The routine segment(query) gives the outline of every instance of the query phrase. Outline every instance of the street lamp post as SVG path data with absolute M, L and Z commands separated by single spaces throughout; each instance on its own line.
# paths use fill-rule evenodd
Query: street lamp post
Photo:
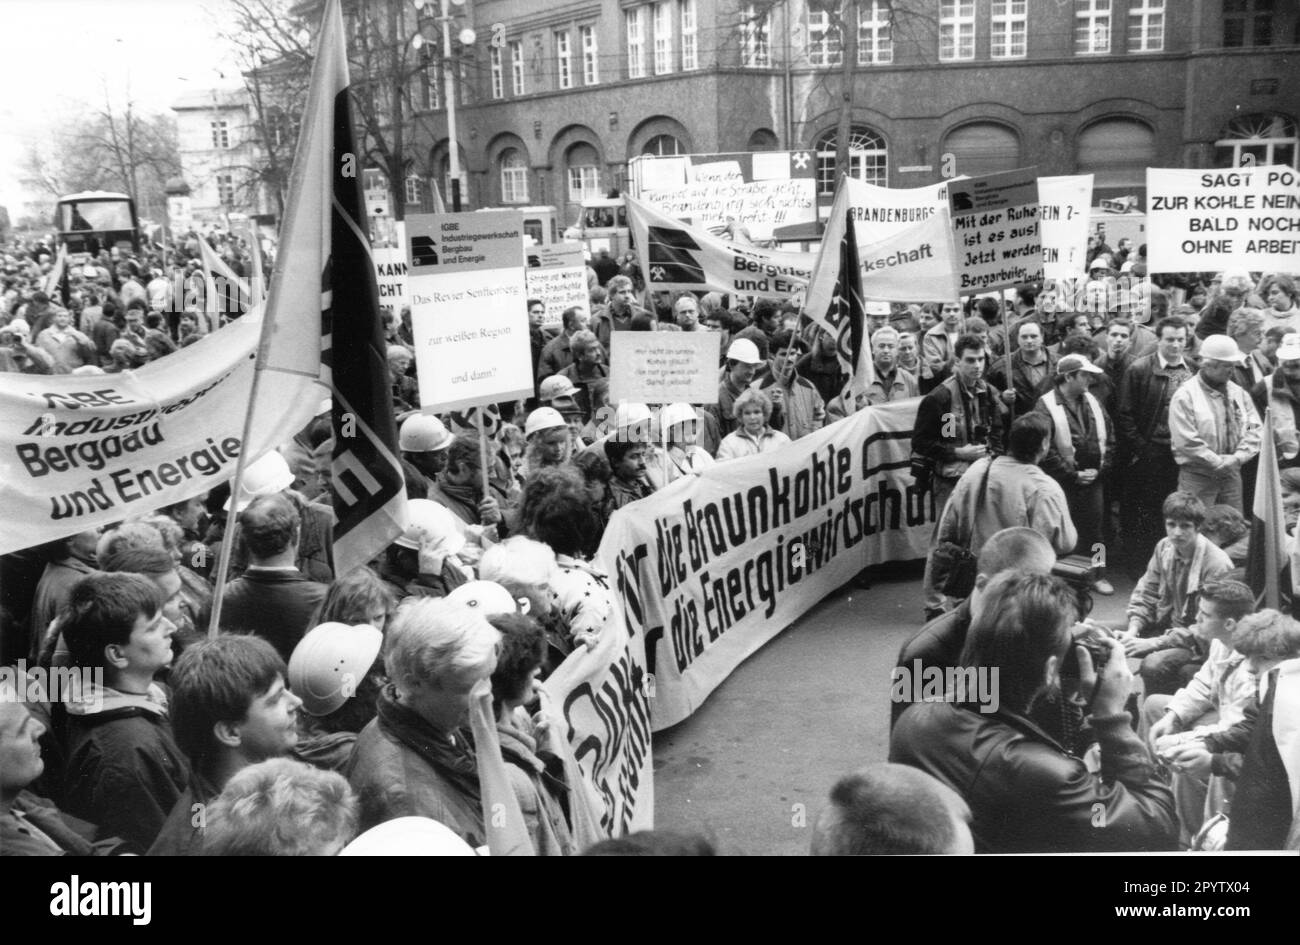
M 462 208 L 459 153 L 456 126 L 456 100 L 455 69 L 452 59 L 452 47 L 451 26 L 453 18 L 450 12 L 449 2 L 461 7 L 466 0 L 440 0 L 440 15 L 436 18 L 440 24 L 443 43 L 443 75 L 446 103 L 448 136 L 451 203 L 453 212 L 460 212 Z M 473 29 L 466 28 L 458 35 L 462 45 L 471 45 L 476 39 Z M 417 10 L 423 10 L 429 0 L 413 0 Z M 424 37 L 417 33 L 413 43 L 417 49 L 424 43 Z

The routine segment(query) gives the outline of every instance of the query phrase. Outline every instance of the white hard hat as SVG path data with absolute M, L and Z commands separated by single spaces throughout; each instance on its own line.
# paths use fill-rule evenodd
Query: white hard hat
M 433 540 L 443 554 L 456 554 L 463 548 L 465 543 L 462 526 L 454 514 L 440 503 L 425 499 L 411 499 L 407 501 L 408 513 L 408 527 L 394 543 L 401 547 L 418 550 L 425 541 Z
M 539 407 L 529 414 L 525 426 L 525 437 L 530 437 L 534 434 L 548 429 L 560 427 L 567 427 L 567 423 L 559 411 L 551 407 Z
M 277 494 L 289 488 L 294 483 L 294 476 L 284 456 L 278 452 L 272 450 L 245 468 L 235 508 L 236 513 L 242 512 L 253 499 L 262 496 Z M 224 507 L 228 512 L 232 502 L 228 499 Z
M 459 603 L 476 610 L 486 617 L 498 614 L 512 614 L 518 612 L 517 602 L 505 588 L 497 582 L 484 580 L 474 580 L 459 586 L 446 595 L 446 600 Z
M 746 338 L 738 338 L 729 345 L 726 355 L 726 359 L 754 365 L 763 363 L 758 349 L 754 342 Z
M 634 426 L 651 420 L 651 413 L 648 407 L 643 403 L 623 401 L 619 403 L 615 415 L 615 428 L 622 429 Z
M 686 422 L 698 422 L 698 417 L 693 407 L 685 403 L 675 403 L 663 407 L 660 412 L 660 428 L 668 429 L 678 424 Z
M 291 691 L 302 700 L 305 713 L 317 717 L 325 716 L 341 707 L 356 690 L 361 681 L 372 667 L 382 647 L 383 637 L 381 631 L 367 624 L 352 626 L 342 623 L 330 622 L 319 625 L 307 633 L 295 647 L 288 664 L 288 681 Z
M 437 417 L 427 414 L 414 414 L 406 419 L 401 426 L 399 436 L 399 450 L 406 452 L 430 452 L 439 451 L 449 448 L 453 438 L 445 426 Z
M 547 378 L 541 382 L 539 390 L 539 399 L 546 401 L 551 401 L 561 397 L 570 397 L 579 390 L 567 376 L 557 374 Z
M 408 816 L 387 821 L 369 829 L 357 837 L 340 852 L 339 856 L 475 856 L 474 850 L 450 828 L 432 818 Z

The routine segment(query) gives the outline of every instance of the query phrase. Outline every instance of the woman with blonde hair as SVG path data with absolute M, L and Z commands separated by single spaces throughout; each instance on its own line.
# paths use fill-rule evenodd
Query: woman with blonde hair
M 719 446 L 716 456 L 718 462 L 775 451 L 792 441 L 785 434 L 771 428 L 770 423 L 773 407 L 771 399 L 763 391 L 749 388 L 736 397 L 732 413 L 739 423 L 738 427 L 724 438 Z

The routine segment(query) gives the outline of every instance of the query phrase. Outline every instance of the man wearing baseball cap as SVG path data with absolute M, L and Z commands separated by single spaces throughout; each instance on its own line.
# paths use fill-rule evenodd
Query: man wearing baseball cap
M 1271 426 L 1278 452 L 1279 468 L 1286 469 L 1300 466 L 1300 389 L 1300 334 L 1287 333 L 1276 351 L 1278 369 L 1255 385 L 1250 391 L 1252 399 L 1261 417 L 1272 407 Z
M 1262 424 L 1258 413 L 1248 394 L 1230 379 L 1233 369 L 1245 359 L 1235 341 L 1225 335 L 1217 334 L 1206 337 L 1201 347 L 1200 371 L 1177 390 L 1170 401 L 1169 424 L 1172 451 L 1179 466 L 1179 489 L 1196 495 L 1205 505 L 1226 504 L 1242 510 L 1241 466 L 1259 453 L 1262 436 Z
M 1039 398 L 1034 410 L 1047 417 L 1052 426 L 1049 450 L 1041 465 L 1062 487 L 1079 537 L 1073 553 L 1091 557 L 1102 542 L 1105 505 L 1103 482 L 1109 475 L 1115 451 L 1114 424 L 1099 400 L 1089 390 L 1093 377 L 1103 375 L 1102 371 L 1081 354 L 1066 354 L 1057 362 L 1053 388 Z M 1112 595 L 1115 589 L 1106 578 L 1104 560 L 1094 565 L 1093 587 L 1099 594 Z

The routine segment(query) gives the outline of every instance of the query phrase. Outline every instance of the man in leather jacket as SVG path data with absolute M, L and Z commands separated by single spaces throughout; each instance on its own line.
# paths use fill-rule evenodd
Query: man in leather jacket
M 977 853 L 1133 851 L 1173 849 L 1177 826 L 1173 797 L 1144 743 L 1132 729 L 1124 707 L 1133 682 L 1121 644 L 1108 639 L 1109 659 L 1098 671 L 1084 648 L 1073 648 L 1078 664 L 1078 693 L 1092 693 L 1087 720 L 1099 742 L 1099 772 L 1069 752 L 1029 718 L 1035 706 L 1061 686 L 1061 668 L 1071 641 L 1069 622 L 1074 611 L 1072 591 L 1058 578 L 1007 570 L 986 586 L 963 653 L 962 665 L 995 677 L 999 698 L 996 705 L 953 701 L 923 702 L 909 707 L 893 729 L 889 760 L 921 768 L 960 792 L 971 808 Z

